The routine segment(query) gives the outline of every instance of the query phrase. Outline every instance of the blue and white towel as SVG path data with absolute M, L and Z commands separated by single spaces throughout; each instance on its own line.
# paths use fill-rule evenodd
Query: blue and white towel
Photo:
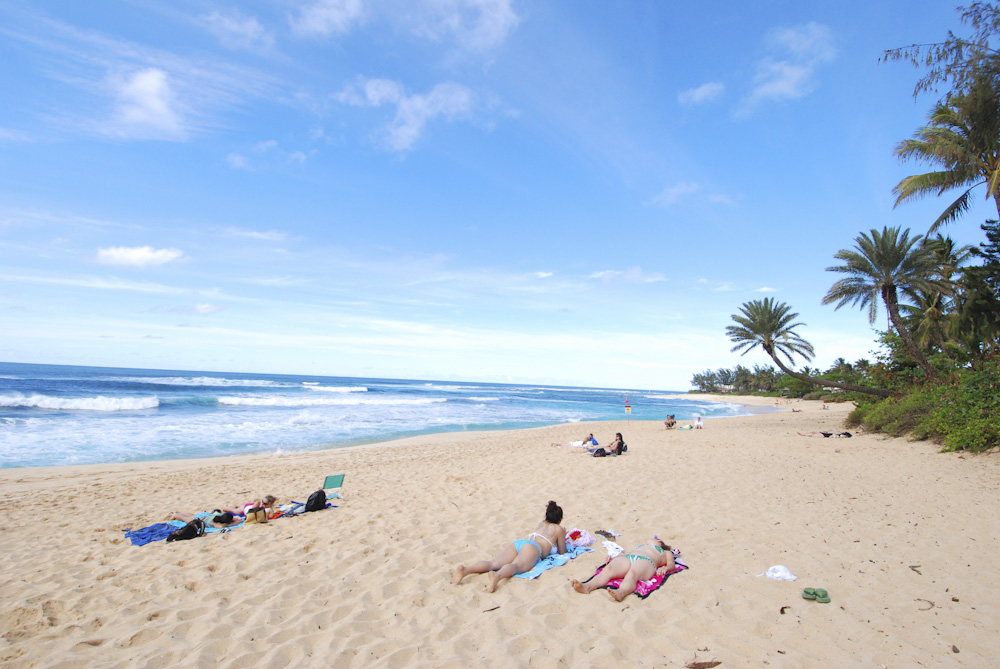
M 593 552 L 593 549 L 582 546 L 577 546 L 573 547 L 567 546 L 567 553 L 561 554 L 551 555 L 541 560 L 529 571 L 514 576 L 518 578 L 529 579 L 534 579 L 541 575 L 544 571 L 566 564 L 569 560 L 574 558 L 587 552 Z

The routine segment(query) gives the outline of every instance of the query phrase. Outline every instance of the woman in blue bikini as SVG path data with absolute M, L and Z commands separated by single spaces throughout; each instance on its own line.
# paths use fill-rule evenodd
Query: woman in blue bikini
M 668 545 L 654 537 L 638 547 L 630 554 L 624 554 L 610 560 L 601 572 L 596 575 L 586 584 L 574 579 L 570 582 L 575 590 L 583 594 L 588 594 L 594 590 L 605 586 L 609 581 L 619 578 L 623 579 L 618 589 L 611 591 L 611 595 L 619 602 L 634 591 L 638 582 L 672 571 L 676 568 L 673 555 Z
M 466 575 L 489 572 L 488 592 L 494 592 L 500 581 L 530 570 L 543 557 L 566 552 L 566 531 L 561 525 L 563 510 L 553 501 L 548 502 L 545 518 L 527 538 L 514 541 L 492 560 L 480 560 L 468 566 L 459 564 L 452 572 L 452 583 L 457 586 Z

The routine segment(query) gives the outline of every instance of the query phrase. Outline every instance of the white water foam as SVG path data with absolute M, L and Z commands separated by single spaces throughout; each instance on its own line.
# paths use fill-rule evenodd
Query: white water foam
M 296 397 L 272 397 L 268 398 L 223 396 L 216 399 L 219 404 L 237 406 L 251 406 L 262 407 L 266 406 L 283 407 L 351 406 L 364 405 L 384 405 L 388 406 L 401 405 L 422 405 L 448 402 L 443 398 L 414 399 L 384 398 L 366 396 L 362 397 L 334 397 L 330 398 Z
M 189 386 L 218 387 L 295 387 L 295 384 L 285 383 L 269 380 L 245 379 L 231 379 L 215 377 L 112 377 L 114 381 L 191 387 Z
M 150 409 L 159 407 L 159 399 L 155 397 L 137 397 L 121 398 L 100 396 L 87 398 L 59 398 L 35 394 L 28 396 L 17 394 L 5 396 L 0 396 L 0 407 L 19 408 L 33 408 L 57 410 L 111 412 L 118 411 L 130 411 Z
M 351 387 L 323 386 L 319 385 L 307 385 L 306 390 L 314 391 L 348 393 L 357 392 L 368 392 L 368 388 L 359 386 Z

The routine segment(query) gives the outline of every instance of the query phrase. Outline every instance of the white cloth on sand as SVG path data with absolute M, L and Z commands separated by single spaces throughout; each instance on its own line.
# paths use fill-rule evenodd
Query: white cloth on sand
M 764 573 L 757 575 L 757 577 L 766 576 L 769 578 L 776 580 L 789 581 L 794 581 L 798 578 L 792 574 L 788 568 L 782 565 L 776 565 L 771 567 Z

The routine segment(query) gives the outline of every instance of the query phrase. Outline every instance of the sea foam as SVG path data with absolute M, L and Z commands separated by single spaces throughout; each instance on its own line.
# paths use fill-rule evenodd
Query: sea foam
M 155 397 L 132 397 L 124 398 L 100 396 L 84 398 L 60 398 L 36 394 L 28 396 L 17 394 L 13 395 L 0 396 L 0 407 L 17 408 L 32 408 L 71 411 L 90 411 L 107 412 L 144 410 L 159 407 L 159 399 Z

